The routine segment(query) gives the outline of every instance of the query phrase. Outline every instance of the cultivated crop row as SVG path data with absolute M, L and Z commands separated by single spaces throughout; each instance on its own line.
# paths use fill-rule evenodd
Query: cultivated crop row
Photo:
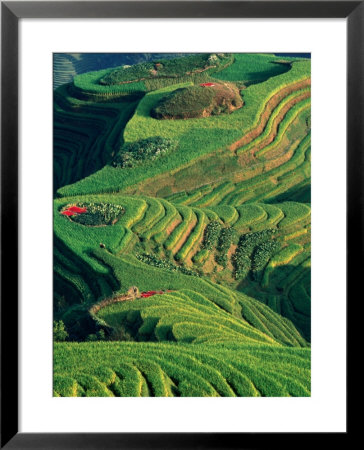
M 282 100 L 272 111 L 266 123 L 264 121 L 265 115 L 262 116 L 261 121 L 255 130 L 250 132 L 251 140 L 245 138 L 246 143 L 237 149 L 238 154 L 248 151 L 252 149 L 259 154 L 259 150 L 263 151 L 277 137 L 278 129 L 282 130 L 282 124 L 290 123 L 288 119 L 290 119 L 293 113 L 291 111 L 297 111 L 296 105 L 301 103 L 305 104 L 304 100 L 310 99 L 310 88 L 304 88 L 306 89 L 295 90 L 284 98 Z M 257 133 L 257 131 L 262 129 L 262 131 L 257 137 L 253 138 Z
M 56 396 L 121 396 L 125 397 L 150 396 L 310 396 L 309 372 L 310 366 L 310 351 L 286 347 L 279 348 L 267 345 L 217 344 L 190 345 L 186 344 L 122 343 L 101 343 L 76 343 L 56 344 L 54 352 L 55 368 L 54 390 Z

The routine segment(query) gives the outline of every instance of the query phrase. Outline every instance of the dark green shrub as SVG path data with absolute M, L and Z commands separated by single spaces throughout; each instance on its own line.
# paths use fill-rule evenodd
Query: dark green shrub
M 66 330 L 64 322 L 61 320 L 57 321 L 54 321 L 53 324 L 53 337 L 54 341 L 60 342 L 65 341 L 69 338 L 68 333 Z
M 219 236 L 218 241 L 217 250 L 222 253 L 226 253 L 229 249 L 233 241 L 236 234 L 235 230 L 233 228 L 229 227 L 224 227 L 226 228 L 222 228 Z
M 204 231 L 204 235 L 202 244 L 202 248 L 210 250 L 216 247 L 222 227 L 221 223 L 217 221 L 211 221 L 206 226 Z
M 228 112 L 228 108 L 226 104 L 225 106 L 224 104 L 222 105 L 217 105 L 212 109 L 211 114 L 212 115 L 218 115 L 223 114 Z M 236 100 L 232 100 L 231 104 L 234 106 L 236 106 Z
M 90 334 L 86 337 L 86 341 L 89 342 L 94 342 L 98 340 L 98 338 L 96 334 Z
M 250 258 L 238 247 L 237 248 L 232 258 L 232 263 L 234 267 L 234 275 L 235 279 L 244 279 L 248 274 L 250 270 L 251 264 Z
M 271 257 L 280 247 L 280 243 L 275 240 L 270 240 L 272 241 L 267 241 L 257 246 L 253 254 L 252 259 L 252 270 L 257 271 L 263 269 L 268 262 Z
M 147 161 L 152 161 L 156 160 L 177 148 L 177 142 L 171 139 L 163 138 L 159 136 L 155 136 L 146 139 L 124 144 L 115 158 L 113 162 L 113 167 L 120 167 L 124 168 L 129 167 L 135 167 Z
M 150 62 L 144 62 L 129 66 L 127 65 L 110 72 L 99 80 L 99 84 L 104 85 L 108 85 L 121 84 L 128 81 L 136 81 L 142 78 L 147 78 L 152 76 L 151 72 L 154 68 L 154 64 Z
M 186 267 L 173 264 L 170 260 L 166 259 L 160 259 L 153 255 L 147 254 L 139 254 L 135 256 L 142 262 L 159 268 L 177 272 L 187 275 L 194 276 L 201 276 L 196 272 L 191 270 Z
M 251 256 L 256 246 L 268 240 L 274 234 L 276 230 L 272 229 L 260 231 L 258 232 L 248 233 L 241 236 L 238 243 L 238 246 L 241 252 L 242 252 L 248 256 Z
M 106 335 L 104 330 L 102 329 L 101 329 L 97 331 L 96 335 L 98 340 L 106 340 Z
M 174 91 L 164 97 L 160 101 L 152 111 L 152 117 L 159 119 L 166 118 L 176 118 L 174 119 L 192 118 L 201 116 L 204 111 L 211 107 L 215 95 L 215 91 L 212 87 L 190 86 L 191 87 L 181 88 Z
M 72 220 L 83 225 L 90 226 L 112 225 L 118 220 L 125 211 L 124 206 L 119 205 L 104 203 L 80 203 L 76 205 L 83 208 L 87 208 L 87 212 L 79 214 L 72 216 Z
M 215 256 L 215 261 L 224 268 L 226 268 L 228 260 L 226 254 L 218 254 L 216 255 Z
M 145 80 L 151 80 L 167 78 L 177 78 L 186 76 L 194 73 L 198 73 L 204 70 L 215 71 L 223 68 L 234 61 L 233 55 L 221 53 L 217 54 L 202 53 L 200 54 L 195 54 L 168 59 L 161 59 L 154 61 L 140 63 L 129 66 L 124 66 L 111 71 L 98 81 L 100 85 L 112 85 L 121 84 L 132 81 Z
M 235 235 L 235 231 L 230 227 L 220 228 L 220 232 L 218 236 L 217 243 L 217 252 L 218 252 L 215 256 L 215 261 L 224 268 L 226 268 L 228 259 L 227 257 L 227 253 L 230 247 L 233 242 L 233 239 Z
M 245 278 L 251 269 L 252 270 L 254 280 L 258 279 L 262 270 L 268 262 L 273 253 L 277 251 L 280 247 L 280 242 L 271 238 L 275 231 L 274 229 L 263 230 L 263 231 L 245 234 L 240 237 L 237 248 L 233 256 L 232 260 L 234 268 L 234 275 L 236 279 Z

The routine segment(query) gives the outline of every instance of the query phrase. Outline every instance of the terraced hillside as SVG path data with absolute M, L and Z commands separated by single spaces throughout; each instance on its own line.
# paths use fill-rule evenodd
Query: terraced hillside
M 302 397 L 310 395 L 310 355 L 309 350 L 285 347 L 255 346 L 231 344 L 227 349 L 226 345 L 218 344 L 181 345 L 167 344 L 140 343 L 136 344 L 120 342 L 106 343 L 102 342 L 90 344 L 78 343 L 55 344 L 54 373 L 54 395 L 68 397 L 74 396 L 99 397 L 111 397 L 115 396 L 138 397 L 154 396 L 159 397 L 197 396 L 210 397 L 297 396 Z M 64 360 L 71 361 L 66 375 L 64 375 Z M 102 360 L 104 365 L 99 365 Z
M 200 54 L 136 64 L 126 68 L 108 69 L 76 76 L 73 82 L 60 86 L 54 94 L 54 302 L 55 342 L 54 353 L 54 396 L 310 396 L 310 328 L 311 318 L 310 265 L 310 60 L 257 55 Z M 180 119 L 153 117 L 153 109 L 176 91 L 195 86 L 194 96 L 219 83 L 233 84 L 241 97 L 241 107 L 200 117 Z
M 53 74 L 54 72 L 53 84 L 54 90 L 63 84 L 72 82 L 74 76 L 92 71 L 99 70 L 105 68 L 112 68 L 124 65 L 134 64 L 138 62 L 150 61 L 156 58 L 171 58 L 176 56 L 175 54 L 145 53 L 108 53 L 104 54 L 96 53 L 75 53 L 71 54 L 63 53 L 53 53 Z

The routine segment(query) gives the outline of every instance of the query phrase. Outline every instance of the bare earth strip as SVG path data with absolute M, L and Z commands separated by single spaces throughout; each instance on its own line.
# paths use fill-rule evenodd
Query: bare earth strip
M 179 240 L 176 244 L 172 251 L 175 255 L 180 249 L 186 241 L 192 230 L 193 230 L 197 223 L 197 219 L 196 216 L 195 216 Z

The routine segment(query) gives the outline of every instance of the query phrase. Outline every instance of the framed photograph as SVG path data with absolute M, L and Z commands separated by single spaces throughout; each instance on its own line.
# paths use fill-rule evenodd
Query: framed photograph
M 363 187 L 362 183 L 364 7 L 362 2 L 246 1 L 21 2 L 1 2 L 1 209 L 1 448 L 87 448 L 265 448 L 276 438 L 285 446 L 325 433 L 348 439 L 347 307 L 361 273 Z

